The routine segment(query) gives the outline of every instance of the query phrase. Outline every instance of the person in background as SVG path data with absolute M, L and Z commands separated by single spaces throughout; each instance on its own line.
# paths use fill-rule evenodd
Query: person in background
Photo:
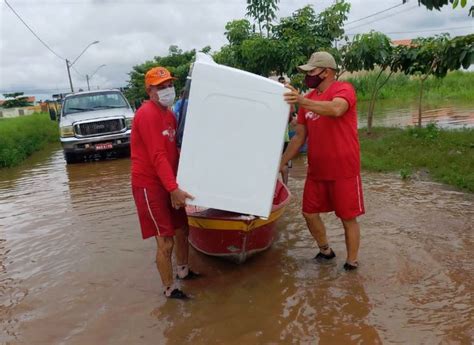
M 285 131 L 284 142 L 283 151 L 284 153 L 290 141 L 289 132 L 289 127 L 291 122 L 293 118 L 294 109 L 294 105 L 291 105 L 290 110 L 289 119 L 289 123 Z M 290 159 L 281 171 L 281 175 L 283 183 L 286 185 L 288 184 L 289 170 L 291 167 L 292 163 Z M 284 76 L 280 76 L 277 81 L 284 85 L 286 84 L 286 81 Z
M 283 156 L 280 169 L 284 171 L 286 162 L 296 155 L 308 136 L 308 169 L 303 198 L 303 215 L 310 231 L 319 246 L 320 251 L 315 258 L 319 261 L 326 261 L 334 259 L 336 255 L 330 246 L 326 234 L 326 228 L 319 214 L 334 211 L 341 220 L 344 229 L 347 254 L 344 270 L 355 270 L 358 266 L 358 254 L 360 239 L 360 228 L 356 217 L 365 213 L 360 175 L 360 150 L 357 127 L 356 96 L 353 86 L 349 83 L 335 80 L 337 65 L 332 55 L 326 52 L 317 52 L 312 54 L 307 64 L 298 67 L 299 72 L 305 73 L 305 85 L 312 90 L 305 96 L 288 84 L 289 91 L 283 97 L 288 104 L 299 106 L 296 134 L 291 140 Z
M 131 137 L 131 181 L 133 195 L 140 223 L 143 240 L 154 236 L 157 244 L 156 264 L 164 287 L 164 295 L 169 298 L 186 299 L 188 296 L 176 286 L 173 278 L 172 255 L 173 249 L 176 242 L 177 279 L 194 279 L 200 275 L 192 271 L 188 265 L 188 229 L 187 216 L 185 211 L 186 199 L 194 199 L 191 195 L 180 189 L 176 181 L 176 176 L 179 157 L 175 139 L 176 131 L 176 120 L 170 108 L 175 98 L 175 92 L 173 84 L 174 79 L 168 70 L 162 67 L 156 67 L 149 70 L 145 76 L 145 85 L 149 100 L 144 102 L 135 115 Z
M 179 99 L 176 101 L 172 108 L 173 113 L 174 113 L 177 120 L 177 123 L 179 123 L 180 119 L 181 111 L 183 104 L 182 104 L 183 102 L 184 90 L 185 92 L 184 88 L 183 88 L 180 93 Z

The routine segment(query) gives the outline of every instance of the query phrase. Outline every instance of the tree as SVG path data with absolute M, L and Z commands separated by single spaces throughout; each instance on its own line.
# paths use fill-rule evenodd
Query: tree
M 345 51 L 343 64 L 345 69 L 351 72 L 363 70 L 370 71 L 379 68 L 374 84 L 370 86 L 371 90 L 371 95 L 367 120 L 367 133 L 371 133 L 375 103 L 378 94 L 381 89 L 387 82 L 395 71 L 397 70 L 396 63 L 399 60 L 397 54 L 394 54 L 394 49 L 391 45 L 391 40 L 385 35 L 379 32 L 372 31 L 369 33 L 356 35 L 351 43 L 342 49 Z M 389 70 L 388 74 L 385 72 Z
M 274 71 L 279 62 L 280 45 L 278 41 L 258 36 L 244 41 L 241 46 L 241 55 L 242 61 L 246 61 L 243 65 L 244 69 L 247 71 L 267 77 Z
M 316 51 L 327 51 L 335 55 L 337 61 L 339 57 L 335 52 L 334 41 L 342 39 L 344 35 L 343 24 L 346 19 L 350 9 L 350 5 L 344 1 L 338 1 L 317 15 L 312 6 L 308 5 L 296 11 L 290 16 L 281 19 L 279 24 L 273 27 L 273 38 L 279 41 L 279 51 L 278 55 L 279 61 L 275 68 L 277 72 L 292 75 L 296 72 L 296 66 L 306 63 L 311 54 Z
M 225 27 L 226 31 L 225 30 L 225 35 L 228 41 L 231 46 L 237 46 L 241 44 L 244 40 L 248 39 L 252 36 L 251 25 L 249 21 L 245 19 L 241 19 L 239 20 L 234 20 L 227 23 Z
M 131 72 L 129 72 L 130 79 L 128 83 L 128 88 L 125 92 L 125 95 L 132 104 L 140 103 L 147 98 L 144 82 L 144 76 L 149 69 L 159 66 L 166 67 L 176 79 L 175 84 L 177 95 L 183 87 L 189 71 L 190 66 L 195 55 L 195 50 L 188 51 L 184 51 L 178 48 L 178 46 L 173 45 L 169 47 L 168 55 L 164 56 L 155 56 L 153 60 L 147 61 L 142 64 L 134 66 Z M 209 52 L 211 48 L 208 45 L 201 50 L 205 52 Z
M 421 127 L 422 119 L 422 101 L 424 89 L 424 83 L 431 74 L 439 78 L 445 76 L 447 71 L 441 68 L 441 62 L 444 57 L 444 49 L 449 39 L 449 35 L 440 35 L 435 37 L 423 38 L 419 38 L 413 41 L 413 45 L 407 49 L 404 55 L 405 61 L 402 62 L 402 67 L 406 73 L 418 77 L 420 81 L 418 105 L 418 127 Z
M 463 8 L 467 5 L 467 0 L 418 0 L 418 4 L 424 6 L 430 10 L 437 9 L 435 10 L 440 10 L 442 7 L 451 3 L 453 8 L 456 8 L 460 3 Z M 474 16 L 474 6 L 471 6 L 469 10 L 469 14 L 470 16 Z M 403 3 L 405 3 L 409 0 L 403 0 Z
M 419 78 L 420 82 L 418 105 L 418 126 L 421 127 L 422 113 L 422 103 L 424 88 L 424 84 L 428 77 L 433 76 L 437 78 L 443 78 L 450 71 L 459 69 L 461 67 L 468 68 L 474 61 L 474 34 L 465 36 L 461 36 L 451 39 L 448 34 L 445 34 L 427 38 L 421 38 L 414 40 L 413 45 L 407 48 L 402 57 L 400 63 L 400 68 L 407 74 L 415 76 Z
M 247 11 L 246 16 L 253 18 L 258 25 L 260 35 L 263 36 L 262 28 L 266 29 L 268 39 L 270 37 L 271 27 L 271 22 L 276 19 L 276 11 L 278 11 L 278 6 L 279 0 L 247 0 Z
M 32 103 L 28 101 L 28 97 L 24 96 L 23 97 L 24 93 L 22 92 L 18 92 L 14 93 L 7 93 L 2 95 L 6 98 L 10 98 L 12 99 L 7 99 L 2 105 L 3 108 L 10 108 L 21 107 L 30 106 L 33 104 Z
M 242 63 L 243 61 L 241 49 L 241 46 L 244 41 L 249 39 L 254 36 L 251 29 L 251 25 L 249 21 L 245 19 L 241 19 L 239 20 L 234 20 L 227 23 L 225 27 L 225 35 L 229 43 L 228 45 L 224 45 L 219 51 L 213 54 L 214 60 L 218 63 L 237 68 L 245 69 Z
M 325 50 L 333 53 L 333 47 L 334 40 L 342 38 L 343 32 L 343 23 L 351 6 L 343 1 L 339 1 L 317 15 L 312 6 L 306 6 L 296 11 L 289 17 L 281 18 L 279 23 L 274 25 L 270 34 L 266 37 L 252 31 L 250 22 L 244 19 L 231 21 L 226 24 L 226 30 L 225 35 L 230 42 L 213 55 L 216 62 L 255 73 L 264 76 L 268 76 L 272 73 L 292 75 L 296 72 L 296 66 L 305 63 L 311 54 L 318 50 Z
M 14 93 L 7 93 L 2 95 L 6 98 L 18 98 L 16 97 L 21 96 L 25 94 L 22 92 L 16 92 Z
M 332 46 L 335 41 L 339 40 L 343 37 L 344 33 L 344 23 L 347 19 L 347 16 L 350 10 L 351 5 L 343 1 L 337 1 L 331 6 L 327 8 L 318 15 L 316 19 L 316 29 L 319 34 L 320 42 L 322 46 L 328 47 Z

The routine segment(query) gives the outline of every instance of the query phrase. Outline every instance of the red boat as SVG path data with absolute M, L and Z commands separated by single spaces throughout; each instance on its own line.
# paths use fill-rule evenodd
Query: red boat
M 274 234 L 276 222 L 283 213 L 286 206 L 289 203 L 291 194 L 286 186 L 278 180 L 275 192 L 271 214 L 267 219 L 230 212 L 213 209 L 203 209 L 192 206 L 188 206 L 186 210 L 188 215 L 189 228 L 189 243 L 197 250 L 208 255 L 222 257 L 240 263 L 244 262 L 247 258 L 270 247 L 274 239 Z

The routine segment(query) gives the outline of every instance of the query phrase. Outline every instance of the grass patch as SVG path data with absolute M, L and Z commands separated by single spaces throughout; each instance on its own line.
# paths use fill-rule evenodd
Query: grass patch
M 427 169 L 435 180 L 452 185 L 467 191 L 474 192 L 474 129 L 448 130 L 442 130 L 433 125 L 429 125 L 424 128 L 408 128 L 404 129 L 396 128 L 374 128 L 372 135 L 367 135 L 365 130 L 360 130 L 359 134 L 361 146 L 362 169 L 381 172 L 398 171 L 401 177 L 405 179 L 410 177 L 416 170 Z
M 58 141 L 59 137 L 58 126 L 57 122 L 51 121 L 48 114 L 42 113 L 35 114 L 13 118 L 6 118 L 0 119 L 0 168 L 7 167 L 11 167 L 17 165 L 32 154 L 32 153 L 41 149 L 48 143 Z
M 450 73 L 444 78 L 439 79 L 434 77 L 429 77 L 425 83 L 423 101 L 433 101 L 441 99 L 445 101 L 450 99 L 455 100 L 474 101 L 474 73 L 468 72 L 455 71 Z M 417 100 L 419 93 L 420 80 L 410 77 L 404 74 L 398 73 L 392 76 L 384 87 L 379 91 L 378 99 L 394 99 Z M 371 92 L 378 72 L 371 72 L 363 75 L 346 79 L 353 84 L 357 93 L 358 100 L 370 100 Z

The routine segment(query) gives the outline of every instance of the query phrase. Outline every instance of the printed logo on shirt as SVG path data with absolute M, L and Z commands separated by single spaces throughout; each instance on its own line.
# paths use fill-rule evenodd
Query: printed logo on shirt
M 170 126 L 170 127 L 162 132 L 163 137 L 164 136 L 168 136 L 168 138 L 170 142 L 174 142 L 176 134 L 176 130 L 174 129 Z
M 305 116 L 306 120 L 311 120 L 313 121 L 319 119 L 320 115 L 318 114 L 313 113 L 315 112 L 308 112 L 304 114 L 306 115 Z

